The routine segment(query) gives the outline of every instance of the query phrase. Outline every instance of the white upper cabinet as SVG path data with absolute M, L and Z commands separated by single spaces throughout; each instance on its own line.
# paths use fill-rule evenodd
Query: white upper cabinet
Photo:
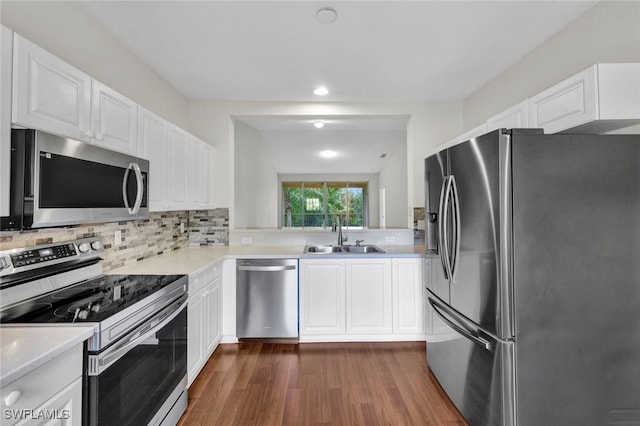
M 142 107 L 138 107 L 138 156 L 149 160 L 150 169 L 149 174 L 149 207 L 150 211 L 165 211 L 170 210 L 169 187 L 168 183 L 169 179 L 168 167 L 169 163 L 169 149 L 168 132 L 169 124 L 167 121 Z
M 133 155 L 137 153 L 137 104 L 119 93 L 99 82 L 42 48 L 15 33 L 14 40 L 13 123 L 26 127 L 47 131 L 77 140 L 93 143 L 109 149 Z
M 170 123 L 168 131 L 169 155 L 169 192 L 170 210 L 184 210 L 188 208 L 189 200 L 189 172 L 188 168 L 189 164 L 189 144 L 190 135 L 181 129 L 171 124 Z
M 137 155 L 137 104 L 114 90 L 93 79 L 92 86 L 92 109 L 91 113 L 92 129 L 92 143 L 114 150 L 132 155 Z
M 527 101 L 524 101 L 496 115 L 488 120 L 486 131 L 489 132 L 497 129 L 504 128 L 510 129 L 515 128 L 528 128 L 528 105 Z
M 206 143 L 203 142 L 202 147 L 202 154 L 201 159 L 202 163 L 201 168 L 201 176 L 202 176 L 200 184 L 201 194 L 201 209 L 211 209 L 214 207 L 213 196 L 213 180 L 214 172 L 215 152 L 215 148 Z
M 14 37 L 13 90 L 13 106 L 12 110 L 13 122 L 22 126 L 44 130 L 71 138 L 87 142 L 90 142 L 91 77 L 16 33 Z
M 4 26 L 0 26 L 0 216 L 5 216 L 9 215 L 10 180 L 11 132 L 11 95 L 13 34 L 11 30 Z
M 640 122 L 640 64 L 597 64 L 528 99 L 529 127 L 544 128 L 545 133 L 554 133 L 570 129 L 574 133 L 600 133 L 628 126 Z
M 200 191 L 202 180 L 202 162 L 201 158 L 203 141 L 202 143 L 198 138 L 190 135 L 188 139 L 188 163 L 189 183 L 188 187 L 189 191 L 189 199 L 188 201 L 189 209 L 201 209 L 201 189 Z

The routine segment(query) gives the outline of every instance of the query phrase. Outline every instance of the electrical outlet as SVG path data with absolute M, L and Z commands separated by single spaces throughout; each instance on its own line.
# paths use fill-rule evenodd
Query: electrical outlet
M 388 236 L 385 238 L 385 242 L 388 243 L 395 243 L 396 240 L 394 236 Z
M 241 239 L 241 243 L 244 244 L 252 244 L 252 238 L 250 237 L 244 237 Z
M 122 231 L 120 230 L 116 230 L 114 234 L 114 245 L 117 246 L 121 245 L 122 243 Z

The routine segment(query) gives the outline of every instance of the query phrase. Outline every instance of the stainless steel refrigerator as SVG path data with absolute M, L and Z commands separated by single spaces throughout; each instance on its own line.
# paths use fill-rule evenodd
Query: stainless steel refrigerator
M 425 277 L 428 310 L 434 317 L 434 334 L 427 340 L 427 361 L 433 374 L 470 425 L 517 425 L 522 426 L 640 424 L 640 135 L 544 135 L 541 130 L 499 130 L 446 149 L 425 159 L 426 246 L 427 250 Z

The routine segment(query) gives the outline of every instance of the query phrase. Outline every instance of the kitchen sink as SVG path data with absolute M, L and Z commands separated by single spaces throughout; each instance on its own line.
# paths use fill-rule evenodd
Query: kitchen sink
M 350 253 L 384 253 L 384 250 L 374 245 L 362 245 L 358 246 L 342 246 L 343 250 L 344 251 Z
M 363 254 L 384 253 L 386 252 L 379 247 L 374 245 L 358 245 L 360 246 L 352 245 L 307 245 L 304 249 L 304 254 Z

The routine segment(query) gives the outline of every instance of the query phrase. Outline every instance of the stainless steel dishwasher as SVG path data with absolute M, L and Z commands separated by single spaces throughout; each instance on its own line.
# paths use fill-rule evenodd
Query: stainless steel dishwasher
M 236 311 L 236 324 L 237 338 L 242 339 L 254 338 L 263 339 L 298 339 L 298 259 L 237 259 L 236 284 L 237 282 Z

